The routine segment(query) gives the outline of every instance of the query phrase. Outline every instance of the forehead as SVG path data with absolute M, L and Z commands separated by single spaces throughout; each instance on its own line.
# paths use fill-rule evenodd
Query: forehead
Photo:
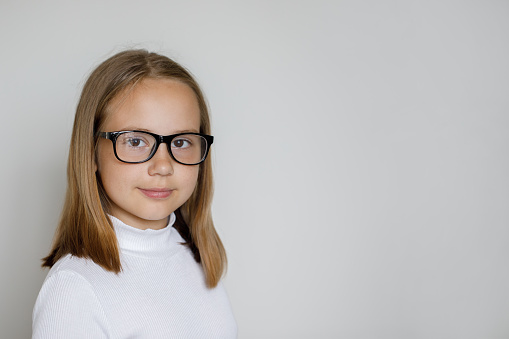
M 102 129 L 106 131 L 112 131 L 136 129 L 147 130 L 159 134 L 166 135 L 186 131 L 194 131 L 199 132 L 200 126 L 200 108 L 194 91 L 187 85 L 179 81 L 168 79 L 143 79 L 132 87 L 128 88 L 114 98 L 108 106 L 106 119 Z

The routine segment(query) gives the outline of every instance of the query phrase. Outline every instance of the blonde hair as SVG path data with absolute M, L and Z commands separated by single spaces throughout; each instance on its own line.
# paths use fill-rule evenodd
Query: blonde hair
M 95 171 L 98 140 L 97 133 L 105 122 L 109 105 L 112 99 L 145 78 L 160 78 L 176 80 L 188 85 L 196 95 L 200 110 L 200 133 L 210 134 L 210 123 L 207 105 L 200 87 L 189 72 L 177 63 L 167 57 L 143 50 L 127 50 L 114 55 L 101 64 L 93 71 L 85 84 L 77 107 L 69 153 L 67 173 L 68 185 L 63 209 L 50 254 L 43 259 L 42 267 L 51 267 L 66 254 L 91 259 L 106 270 L 117 273 L 121 272 L 121 264 L 116 236 L 110 220 L 107 215 L 109 208 L 109 200 Z M 215 287 L 221 278 L 226 268 L 226 253 L 212 221 L 211 206 L 213 191 L 211 160 L 210 154 L 205 161 L 201 164 L 196 188 L 190 198 L 176 212 L 177 220 L 174 226 L 181 234 L 192 251 L 195 259 L 203 266 L 207 287 Z

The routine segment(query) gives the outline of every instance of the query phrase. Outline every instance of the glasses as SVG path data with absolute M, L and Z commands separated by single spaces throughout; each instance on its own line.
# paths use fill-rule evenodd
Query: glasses
M 142 163 L 151 159 L 155 154 L 161 143 L 166 143 L 170 156 L 177 162 L 184 165 L 197 165 L 201 163 L 206 159 L 210 146 L 213 142 L 214 136 L 197 133 L 181 133 L 165 136 L 143 131 L 120 131 L 116 132 L 100 132 L 98 136 L 108 139 L 112 141 L 115 155 L 118 160 L 125 163 Z

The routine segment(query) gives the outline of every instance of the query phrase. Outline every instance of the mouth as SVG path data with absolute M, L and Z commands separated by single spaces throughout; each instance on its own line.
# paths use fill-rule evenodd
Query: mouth
M 166 188 L 147 188 L 149 189 L 138 188 L 146 197 L 154 199 L 164 199 L 169 197 L 173 191 L 173 190 Z

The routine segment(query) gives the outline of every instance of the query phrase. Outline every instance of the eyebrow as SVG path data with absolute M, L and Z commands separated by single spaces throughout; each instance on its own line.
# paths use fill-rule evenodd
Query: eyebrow
M 117 130 L 120 131 L 135 131 L 133 130 L 148 132 L 158 134 L 153 131 L 148 129 L 130 126 L 127 126 L 127 127 Z M 170 134 L 190 133 L 199 133 L 199 131 L 195 129 L 185 129 L 181 130 L 177 130 Z

